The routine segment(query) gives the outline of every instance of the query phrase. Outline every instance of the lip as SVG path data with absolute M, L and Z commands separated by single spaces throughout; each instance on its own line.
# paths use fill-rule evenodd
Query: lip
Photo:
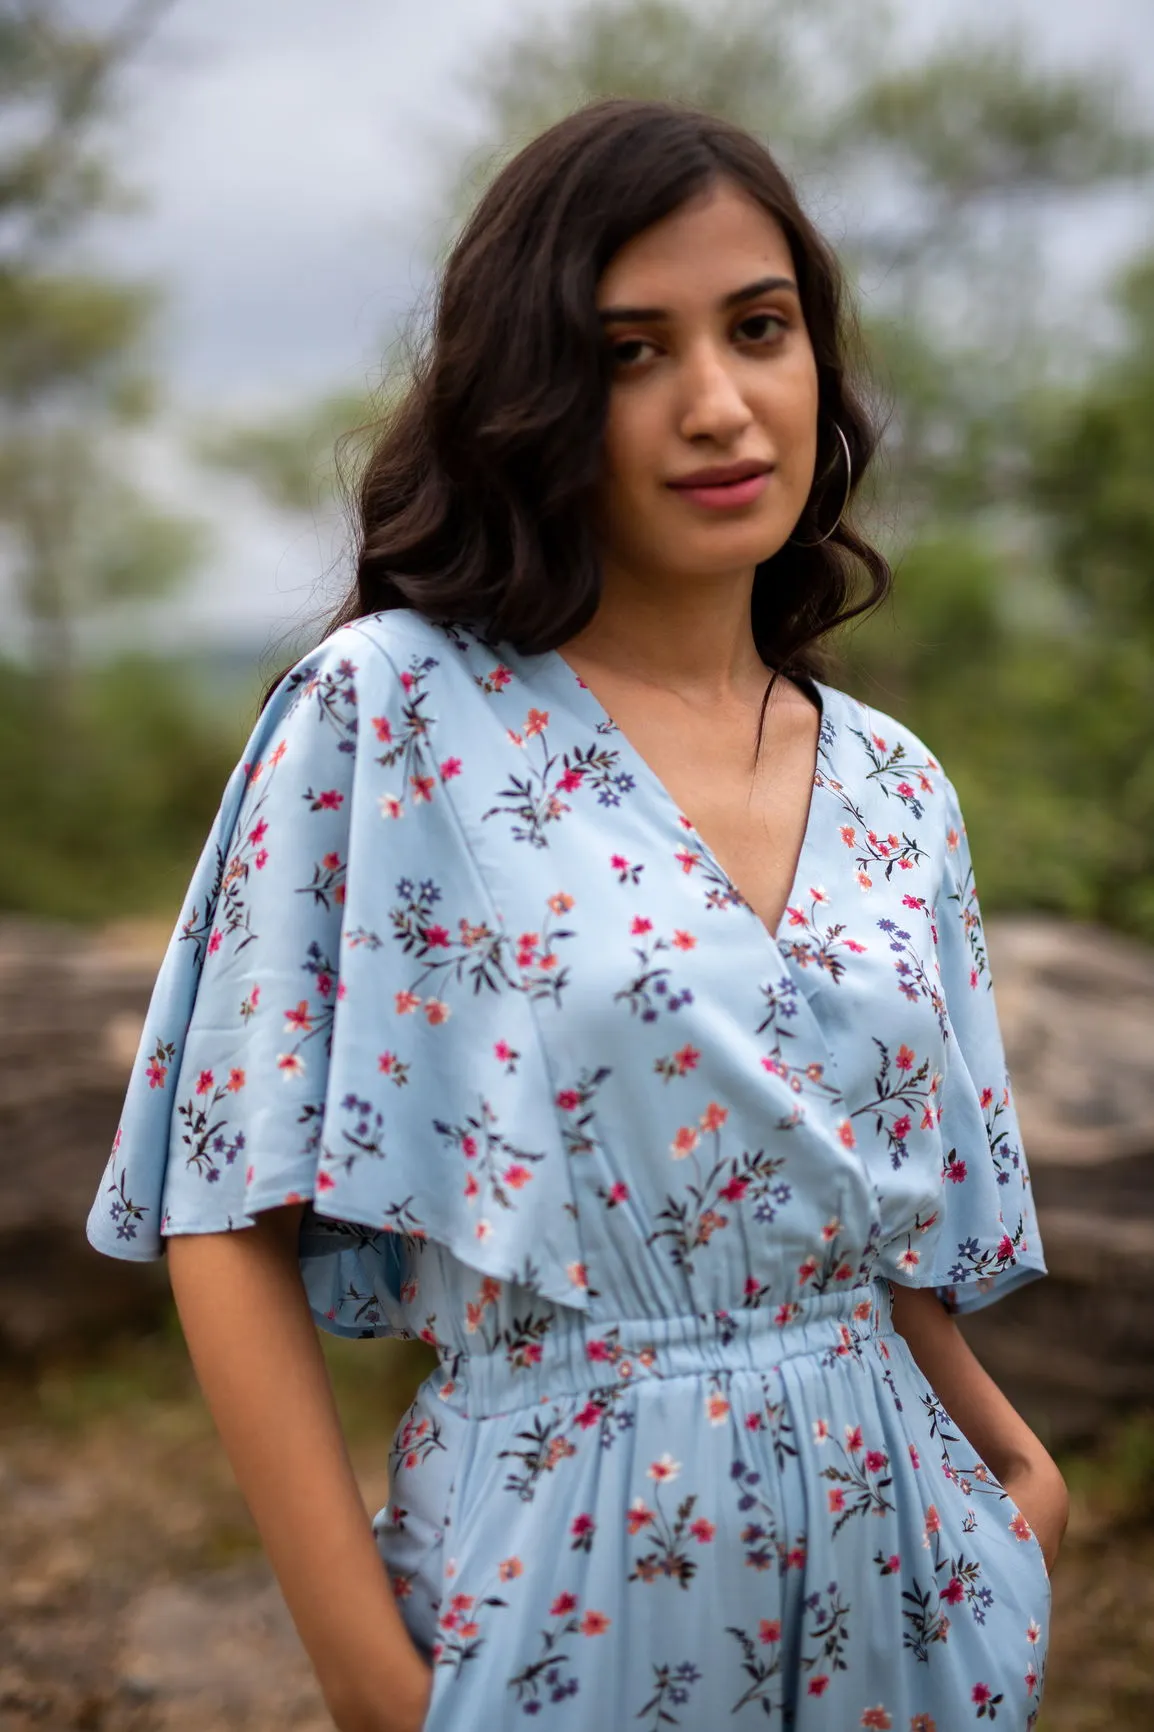
M 670 481 L 668 485 L 674 488 L 712 488 L 732 484 L 771 472 L 773 465 L 767 462 L 756 460 L 747 460 L 742 462 L 702 469 Z
M 729 512 L 742 509 L 754 503 L 768 487 L 773 473 L 772 469 L 761 468 L 747 471 L 742 478 L 721 483 L 689 485 L 682 483 L 673 488 L 682 499 L 696 507 L 715 511 Z

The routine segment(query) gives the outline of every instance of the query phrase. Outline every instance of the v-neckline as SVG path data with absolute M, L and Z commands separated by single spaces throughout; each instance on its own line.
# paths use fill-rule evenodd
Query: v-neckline
M 776 929 L 771 930 L 716 855 L 714 850 L 681 808 L 664 781 L 626 734 L 583 678 L 557 649 L 542 652 L 541 660 L 553 663 L 562 677 L 587 704 L 600 731 L 614 733 L 631 768 L 683 835 L 691 840 L 733 896 L 735 905 L 746 910 L 765 938 L 780 953 L 786 943 L 785 932 L 808 871 L 815 821 L 815 810 L 825 727 L 830 718 L 832 689 L 812 677 L 807 681 L 819 698 L 819 725 L 805 825 L 786 903 Z

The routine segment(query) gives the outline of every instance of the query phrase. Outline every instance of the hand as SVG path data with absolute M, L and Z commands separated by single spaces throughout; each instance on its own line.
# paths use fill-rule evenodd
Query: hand
M 1062 1475 L 1052 1458 L 1043 1450 L 1038 1458 L 1020 1464 L 1001 1478 L 1002 1486 L 1030 1524 L 1042 1549 L 1048 1573 L 1052 1575 L 1069 1519 L 1069 1493 Z

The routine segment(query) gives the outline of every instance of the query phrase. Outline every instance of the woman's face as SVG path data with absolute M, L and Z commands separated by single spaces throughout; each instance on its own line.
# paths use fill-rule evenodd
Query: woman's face
M 737 575 L 751 579 L 753 566 L 775 553 L 795 530 L 815 475 L 818 374 L 800 303 L 789 245 L 777 222 L 733 183 L 722 181 L 621 247 L 598 282 L 596 299 L 612 361 L 597 522 L 605 561 L 647 584 Z M 762 469 L 760 480 L 697 492 L 678 485 L 698 471 L 747 463 Z

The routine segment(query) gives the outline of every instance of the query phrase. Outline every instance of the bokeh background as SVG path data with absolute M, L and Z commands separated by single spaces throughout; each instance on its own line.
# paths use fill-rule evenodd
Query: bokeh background
M 97 1183 L 156 958 L 267 678 L 316 640 L 350 575 L 350 537 L 334 457 L 354 476 L 366 424 L 403 384 L 444 252 L 473 197 L 517 145 L 587 97 L 610 92 L 685 97 L 752 126 L 771 145 L 849 270 L 887 434 L 866 515 L 898 572 L 893 604 L 844 639 L 842 684 L 913 726 L 949 766 L 967 814 L 1015 1075 L 1029 1095 L 1052 1278 L 991 1312 L 972 1339 L 1066 1467 L 1076 1507 L 1059 1570 L 1043 1732 L 1154 1724 L 1154 1398 L 1146 1289 L 1154 1272 L 1154 98 L 1154 10 L 1135 0 L 443 0 L 434 8 L 367 0 L 0 0 L 0 1016 L 0 1500 L 0 1727 L 182 1728 L 326 1725 L 191 1380 L 163 1285 L 86 1263 L 77 1211 Z M 384 1501 L 387 1439 L 424 1364 L 399 1343 L 328 1349 L 370 1509 Z

